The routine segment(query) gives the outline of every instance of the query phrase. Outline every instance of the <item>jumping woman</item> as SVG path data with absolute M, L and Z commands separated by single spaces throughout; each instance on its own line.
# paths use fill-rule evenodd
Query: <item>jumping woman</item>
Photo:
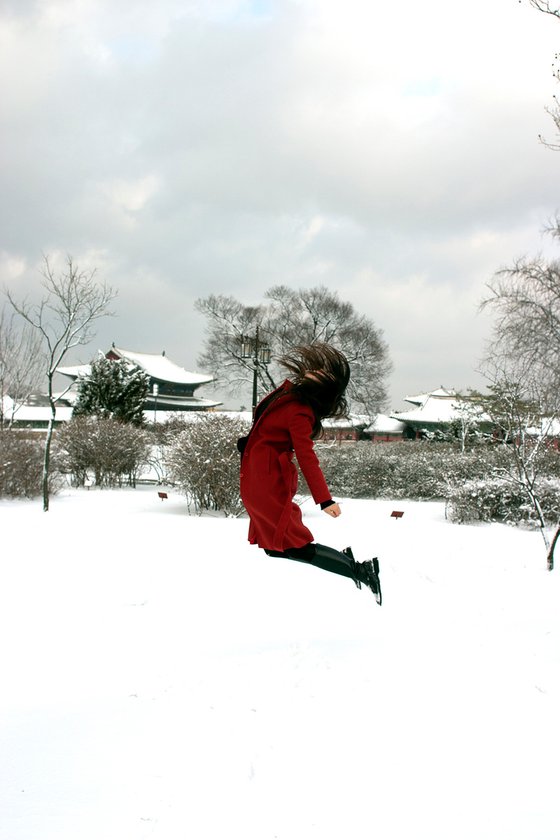
M 242 499 L 250 518 L 248 541 L 261 547 L 269 556 L 282 557 L 307 563 L 352 579 L 359 589 L 363 583 L 372 590 L 378 603 L 382 602 L 377 559 L 360 563 L 355 561 L 350 547 L 340 551 L 314 541 L 313 535 L 303 522 L 300 508 L 294 501 L 298 483 L 298 473 L 293 460 L 295 456 L 315 502 L 327 515 L 336 518 L 341 514 L 340 506 L 332 498 L 315 453 L 313 441 L 322 434 L 322 419 L 345 416 L 347 411 L 345 393 L 350 377 L 349 364 L 342 353 L 327 344 L 314 344 L 296 348 L 279 361 L 291 377 L 262 400 L 256 409 L 252 428 L 248 436 L 239 440 L 238 447 L 242 454 L 240 485 Z

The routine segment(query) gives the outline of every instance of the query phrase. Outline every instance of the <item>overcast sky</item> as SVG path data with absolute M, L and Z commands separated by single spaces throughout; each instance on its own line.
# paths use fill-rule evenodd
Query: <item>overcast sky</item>
M 0 282 L 18 295 L 39 293 L 41 255 L 72 255 L 81 268 L 97 267 L 100 276 L 118 290 L 114 317 L 100 322 L 96 341 L 71 361 L 86 361 L 112 344 L 140 352 L 166 352 L 173 361 L 195 371 L 205 324 L 192 302 L 211 293 L 231 294 L 248 304 L 260 303 L 263 290 L 280 282 L 297 288 L 325 284 L 367 316 L 384 332 L 394 367 L 389 383 L 390 407 L 401 407 L 403 395 L 445 386 L 459 388 L 481 385 L 476 369 L 491 322 L 476 309 L 491 274 L 523 254 L 555 253 L 541 229 L 559 209 L 560 155 L 539 144 L 538 133 L 554 138 L 553 123 L 545 111 L 557 89 L 550 68 L 560 43 L 560 22 L 531 8 L 527 0 L 422 0 L 68 0 L 0 0 L 1 133 Z

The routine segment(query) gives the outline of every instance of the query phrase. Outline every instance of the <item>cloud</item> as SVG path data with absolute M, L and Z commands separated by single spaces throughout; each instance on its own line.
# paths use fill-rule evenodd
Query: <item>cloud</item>
M 543 248 L 539 229 L 557 209 L 557 158 L 536 140 L 551 125 L 544 109 L 555 91 L 549 68 L 556 48 L 554 22 L 521 3 L 475 0 L 460 9 L 442 0 L 387 2 L 356 0 L 221 1 L 78 0 L 5 3 L 0 14 L 0 113 L 5 165 L 0 175 L 3 200 L 0 210 L 0 283 L 13 282 L 12 265 L 24 266 L 16 279 L 22 289 L 37 286 L 41 253 L 71 253 L 77 261 L 97 255 L 107 282 L 119 288 L 118 321 L 99 325 L 99 341 L 148 351 L 162 349 L 186 367 L 194 368 L 205 325 L 193 308 L 194 299 L 212 292 L 232 294 L 249 303 L 259 302 L 266 288 L 280 282 L 299 287 L 325 283 L 384 328 L 396 366 L 390 388 L 393 398 L 435 384 L 466 385 L 487 324 L 476 316 L 476 303 L 493 271 L 523 253 Z

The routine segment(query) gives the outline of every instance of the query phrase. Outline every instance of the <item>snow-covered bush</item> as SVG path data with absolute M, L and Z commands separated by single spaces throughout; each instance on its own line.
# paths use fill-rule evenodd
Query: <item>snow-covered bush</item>
M 163 422 L 149 422 L 146 427 L 149 433 L 151 441 L 150 454 L 146 465 L 151 473 L 156 476 L 157 484 L 173 484 L 168 463 L 168 453 L 179 434 L 189 428 L 190 422 L 181 415 L 171 416 Z
M 331 491 L 338 496 L 354 498 L 434 499 L 446 497 L 448 486 L 456 486 L 470 479 L 483 478 L 490 475 L 505 462 L 505 454 L 502 447 L 495 446 L 478 447 L 462 453 L 452 445 L 434 443 L 404 442 L 396 444 L 375 445 L 365 441 L 351 444 L 330 446 L 319 444 L 316 448 Z
M 451 521 L 460 523 L 478 521 L 488 522 L 493 521 L 516 524 L 522 522 L 539 524 L 534 507 L 525 489 L 520 485 L 514 484 L 510 478 L 496 477 L 491 479 L 467 481 L 464 485 L 450 488 L 446 500 L 446 514 Z M 545 521 L 551 524 L 560 521 L 560 480 L 556 478 L 538 480 L 535 488 Z
M 96 486 L 113 486 L 128 483 L 134 485 L 140 468 L 149 458 L 149 436 L 147 432 L 131 424 L 121 423 L 111 418 L 77 417 L 58 431 L 56 435 L 55 463 L 58 471 L 72 475 L 74 484 L 83 485 L 88 475 L 93 474 Z
M 172 479 L 180 486 L 188 501 L 198 513 L 202 510 L 220 510 L 229 515 L 235 515 L 243 509 L 239 494 L 239 472 L 240 458 L 236 443 L 238 438 L 248 433 L 249 425 L 240 418 L 211 413 L 195 414 L 184 431 L 179 432 L 170 443 L 167 455 L 167 467 Z
M 43 454 L 42 440 L 38 440 L 34 437 L 26 436 L 19 432 L 5 431 L 0 434 L 0 497 L 31 497 L 40 496 L 42 491 L 42 476 Z

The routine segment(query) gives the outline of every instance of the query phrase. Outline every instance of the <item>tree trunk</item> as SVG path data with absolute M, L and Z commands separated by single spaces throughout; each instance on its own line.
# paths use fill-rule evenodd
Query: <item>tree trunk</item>
M 547 570 L 551 571 L 554 567 L 554 550 L 557 542 L 560 536 L 560 524 L 559 524 L 552 540 L 550 546 L 547 556 Z
M 53 397 L 53 373 L 49 371 L 48 382 L 48 393 L 51 412 L 51 416 L 49 421 L 45 443 L 43 465 L 42 487 L 43 499 L 43 509 L 46 513 L 49 509 L 49 483 L 50 461 L 50 452 L 56 414 L 56 403 Z
M 42 481 L 43 501 L 43 509 L 46 513 L 49 509 L 49 480 L 50 458 L 50 451 L 54 427 L 55 415 L 56 409 L 54 403 L 51 403 L 51 416 L 48 427 L 44 450 L 43 469 Z

